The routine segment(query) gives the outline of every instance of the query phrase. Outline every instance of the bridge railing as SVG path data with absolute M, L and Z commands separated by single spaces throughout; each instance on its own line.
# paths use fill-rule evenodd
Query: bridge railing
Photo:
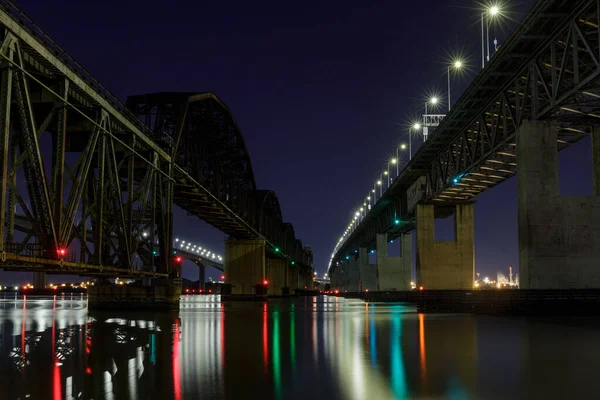
M 84 67 L 80 64 L 63 48 L 56 42 L 51 37 L 47 32 L 40 27 L 30 18 L 26 15 L 24 11 L 10 0 L 0 0 L 0 7 L 6 12 L 24 29 L 33 36 L 49 50 L 52 54 L 58 58 L 70 69 L 93 88 L 96 92 L 122 114 L 129 121 L 137 127 L 140 131 L 153 138 L 155 137 L 154 133 L 115 96 L 107 89 Z

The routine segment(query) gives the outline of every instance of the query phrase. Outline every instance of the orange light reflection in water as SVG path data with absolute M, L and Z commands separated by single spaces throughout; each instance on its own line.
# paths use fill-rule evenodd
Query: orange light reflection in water
M 418 314 L 419 322 L 419 342 L 420 360 L 421 378 L 423 382 L 425 382 L 426 370 L 426 356 L 425 339 L 424 316 L 423 312 Z

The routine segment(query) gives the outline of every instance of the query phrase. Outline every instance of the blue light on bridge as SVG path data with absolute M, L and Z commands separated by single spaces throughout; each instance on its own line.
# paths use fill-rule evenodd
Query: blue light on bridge
M 371 250 L 371 254 L 374 254 L 375 252 L 375 250 Z
M 354 252 L 354 253 L 358 253 L 358 252 L 357 248 Z
M 345 259 L 348 260 L 349 260 L 349 256 L 346 256 Z

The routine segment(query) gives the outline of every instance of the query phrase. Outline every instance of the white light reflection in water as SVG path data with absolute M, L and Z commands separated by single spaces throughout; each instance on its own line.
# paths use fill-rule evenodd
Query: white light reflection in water
M 204 393 L 208 387 L 214 389 L 223 385 L 224 341 L 224 311 L 219 295 L 210 295 L 208 296 L 183 296 L 188 298 L 181 305 L 181 332 L 182 338 L 195 338 L 191 340 L 181 340 L 179 361 L 181 365 L 181 375 L 183 384 L 182 393 Z
M 366 314 L 369 310 L 362 301 L 344 300 L 348 303 L 336 312 L 327 317 L 325 321 L 324 340 L 325 355 L 332 367 L 332 371 L 337 371 L 337 379 L 334 380 L 338 383 L 344 399 L 351 400 L 378 399 L 392 399 L 396 398 L 390 387 L 389 382 L 384 375 L 371 365 L 372 360 L 369 349 L 366 345 Z M 376 346 L 376 337 L 374 333 L 374 325 L 369 325 L 369 346 Z M 335 301 L 325 297 L 325 301 Z M 372 322 L 375 315 L 370 315 Z

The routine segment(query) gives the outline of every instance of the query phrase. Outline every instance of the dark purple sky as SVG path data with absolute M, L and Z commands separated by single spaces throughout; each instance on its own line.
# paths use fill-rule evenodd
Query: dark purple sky
M 314 249 L 316 270 L 324 274 L 331 250 L 349 220 L 352 210 L 365 196 L 404 133 L 407 120 L 422 112 L 424 93 L 436 87 L 442 93 L 446 92 L 445 55 L 460 49 L 471 58 L 472 73 L 454 82 L 453 99 L 469 84 L 478 69 L 480 34 L 478 3 L 468 0 L 391 1 L 305 1 L 301 2 L 195 1 L 93 1 L 67 0 L 56 2 L 21 0 L 22 8 L 122 100 L 128 95 L 160 91 L 213 91 L 230 107 L 242 130 L 251 155 L 258 188 L 276 190 L 286 221 L 293 222 L 297 236 Z M 516 186 L 515 178 L 479 197 L 476 207 L 476 270 L 495 275 L 496 270 L 518 265 Z M 560 156 L 563 194 L 591 194 L 591 156 L 588 144 L 581 143 Z M 224 234 L 178 210 L 174 231 L 179 237 L 223 251 Z M 520 20 L 535 1 L 508 2 L 511 19 Z M 516 23 L 508 21 L 496 32 L 501 43 L 512 31 Z M 440 222 L 440 237 L 447 237 L 452 228 L 448 220 Z M 183 272 L 190 277 L 195 267 L 187 266 Z

